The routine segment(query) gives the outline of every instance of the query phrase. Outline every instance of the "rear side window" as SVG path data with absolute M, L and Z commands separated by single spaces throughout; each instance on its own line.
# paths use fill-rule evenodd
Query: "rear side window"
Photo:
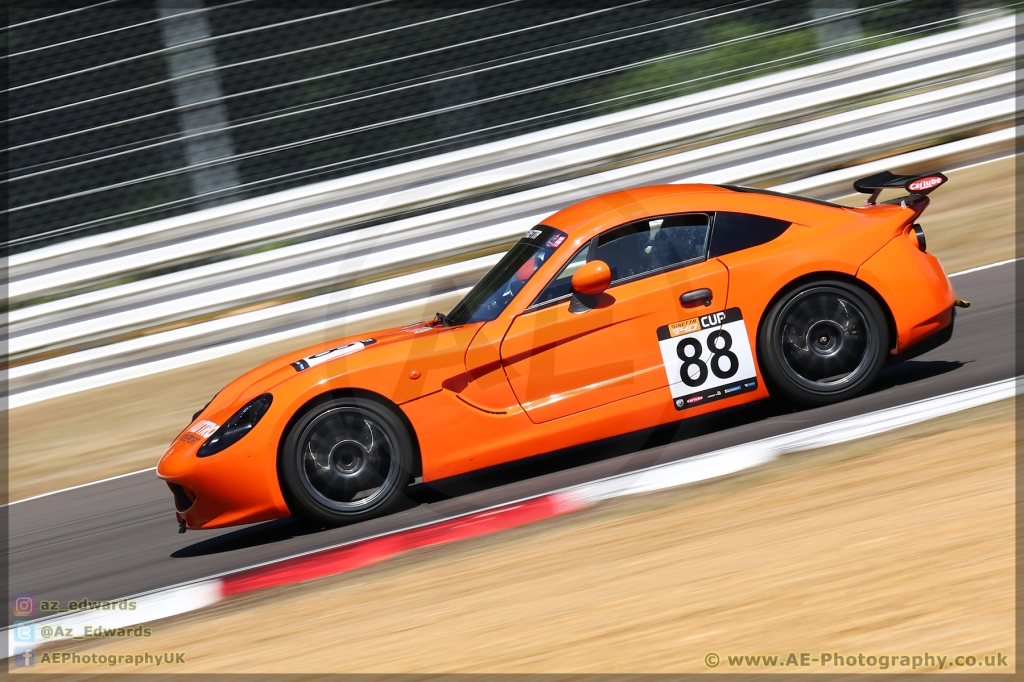
M 785 232 L 792 223 L 782 220 L 742 213 L 716 212 L 709 253 L 709 257 L 717 257 L 759 245 L 775 239 Z
M 710 222 L 708 214 L 684 214 L 648 218 L 621 226 L 609 231 L 598 238 L 597 246 L 591 260 L 602 260 L 609 266 L 612 276 L 612 283 L 641 276 L 705 258 Z

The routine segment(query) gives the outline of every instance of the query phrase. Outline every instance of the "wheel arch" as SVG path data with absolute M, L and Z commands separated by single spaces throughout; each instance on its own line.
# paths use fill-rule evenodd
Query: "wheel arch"
M 417 432 L 406 414 L 397 404 L 380 394 L 366 389 L 356 388 L 344 388 L 326 391 L 311 398 L 304 403 L 292 414 L 281 433 L 277 446 L 277 466 L 280 466 L 282 448 L 289 434 L 296 423 L 312 410 L 324 403 L 336 399 L 350 397 L 356 397 L 371 400 L 392 411 L 408 429 L 413 446 L 413 476 L 422 476 L 422 464 L 420 448 Z M 280 473 L 278 473 L 278 483 L 280 486 Z
M 781 299 L 795 289 L 803 285 L 817 281 L 830 280 L 838 281 L 857 286 L 872 296 L 880 306 L 885 316 L 889 340 L 889 352 L 896 348 L 897 340 L 897 330 L 894 316 L 887 302 L 875 289 L 864 281 L 845 273 L 830 271 L 817 271 L 795 278 L 779 289 L 769 301 L 762 312 L 758 323 L 756 339 L 756 351 L 760 365 L 760 341 L 762 328 L 768 313 Z

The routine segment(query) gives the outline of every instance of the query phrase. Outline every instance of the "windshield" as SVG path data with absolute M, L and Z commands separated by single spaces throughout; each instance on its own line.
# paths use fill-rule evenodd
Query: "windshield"
M 455 325 L 494 320 L 508 305 L 535 273 L 567 238 L 566 234 L 549 226 L 539 225 L 526 233 L 484 277 L 456 305 L 448 315 L 449 322 Z

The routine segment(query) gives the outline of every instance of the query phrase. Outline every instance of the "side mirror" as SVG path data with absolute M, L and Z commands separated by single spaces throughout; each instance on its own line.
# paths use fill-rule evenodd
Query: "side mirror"
M 573 275 L 571 281 L 572 289 L 577 293 L 586 296 L 596 296 L 604 292 L 608 287 L 611 281 L 611 272 L 607 264 L 602 261 L 596 260 L 585 263 Z

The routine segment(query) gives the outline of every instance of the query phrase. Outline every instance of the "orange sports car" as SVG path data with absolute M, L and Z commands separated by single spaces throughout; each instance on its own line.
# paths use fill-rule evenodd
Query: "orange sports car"
M 386 513 L 398 506 L 406 486 L 418 476 L 427 482 L 778 395 L 809 406 L 833 403 L 865 391 L 885 364 L 928 351 L 951 337 L 957 299 L 939 261 L 927 252 L 924 234 L 916 220 L 929 203 L 927 194 L 947 180 L 944 175 L 898 176 L 885 172 L 855 182 L 856 190 L 872 194 L 865 206 L 856 208 L 754 188 L 726 185 L 661 185 L 617 192 L 589 199 L 560 211 L 526 233 L 451 311 L 424 323 L 341 339 L 295 352 L 250 371 L 222 389 L 175 440 L 159 462 L 158 475 L 172 488 L 180 530 L 221 527 L 295 515 L 322 524 L 343 524 Z M 887 187 L 907 192 L 894 200 L 875 202 Z

